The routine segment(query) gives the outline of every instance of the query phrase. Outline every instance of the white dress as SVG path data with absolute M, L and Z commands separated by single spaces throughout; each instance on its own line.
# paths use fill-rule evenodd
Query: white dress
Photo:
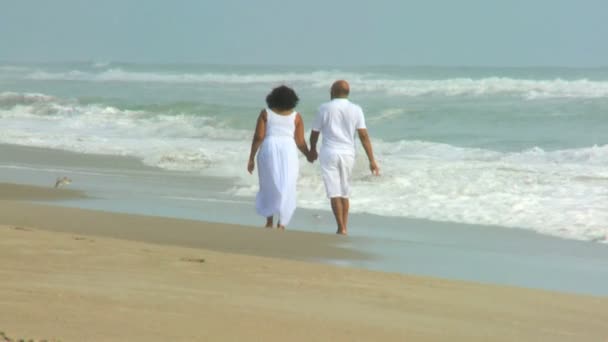
M 286 115 L 275 114 L 271 109 L 266 109 L 267 117 L 265 137 L 257 156 L 259 183 L 260 188 L 256 198 L 256 212 L 264 217 L 278 215 L 281 225 L 287 225 L 291 219 L 296 207 L 296 186 L 299 170 L 298 150 L 294 138 L 296 112 Z

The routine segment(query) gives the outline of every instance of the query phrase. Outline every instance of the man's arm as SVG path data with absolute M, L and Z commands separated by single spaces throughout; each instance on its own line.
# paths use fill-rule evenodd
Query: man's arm
M 366 128 L 361 128 L 357 130 L 359 138 L 368 158 L 369 162 L 370 171 L 375 175 L 379 175 L 379 168 L 376 163 L 373 152 L 371 141 L 368 133 Z
M 311 130 L 309 141 L 310 143 L 310 148 L 308 161 L 312 163 L 313 162 L 318 158 L 318 155 L 316 146 L 318 141 L 319 135 L 319 131 L 315 131 L 315 129 Z

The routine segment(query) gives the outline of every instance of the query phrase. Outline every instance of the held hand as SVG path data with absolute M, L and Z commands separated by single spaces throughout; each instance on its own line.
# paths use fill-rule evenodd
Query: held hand
M 316 159 L 317 161 L 318 155 L 316 150 L 315 150 L 310 150 L 308 156 L 307 155 L 307 160 L 311 163 L 313 163 Z
M 378 166 L 375 161 L 376 160 L 372 160 L 371 162 L 370 160 L 370 165 L 369 165 L 371 173 L 375 176 L 379 176 L 380 174 L 380 170 Z
M 251 175 L 255 168 L 255 163 L 253 159 L 250 159 L 248 163 L 247 170 Z

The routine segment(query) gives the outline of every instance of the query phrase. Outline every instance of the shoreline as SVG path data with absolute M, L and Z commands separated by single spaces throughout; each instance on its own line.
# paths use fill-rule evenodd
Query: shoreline
M 158 181 L 163 178 L 171 178 L 171 182 L 178 187 L 168 189 L 187 194 L 182 197 L 178 195 L 165 197 L 186 202 L 213 202 L 213 198 L 202 196 L 198 198 L 188 187 L 195 187 L 206 195 L 219 196 L 218 202 L 234 203 L 241 204 L 245 203 L 253 205 L 253 198 L 222 194 L 233 186 L 229 180 L 218 176 L 201 175 L 191 171 L 170 170 L 148 165 L 136 157 L 107 154 L 84 153 L 44 147 L 26 146 L 0 143 L 0 154 L 5 156 L 5 164 L 0 166 L 0 170 L 4 169 L 6 176 L 0 179 L 0 183 L 15 183 L 39 186 L 43 187 L 54 184 L 56 178 L 68 174 L 76 183 L 68 186 L 89 194 L 89 198 L 105 198 L 110 189 L 115 192 L 135 183 L 140 178 L 144 178 L 147 188 L 136 188 L 148 192 L 150 187 L 159 187 Z M 599 236 L 591 240 L 576 239 L 516 226 L 503 226 L 492 224 L 479 224 L 394 216 L 385 216 L 374 214 L 355 212 L 350 215 L 364 217 L 367 221 L 386 220 L 390 221 L 401 220 L 424 226 L 444 226 L 448 225 L 475 228 L 480 227 L 487 230 L 500 230 L 509 234 L 588 243 L 599 243 L 608 246 L 608 236 Z M 183 218 L 230 224 L 249 225 L 251 217 L 261 222 L 260 216 L 247 214 L 247 221 L 209 215 L 187 216 L 175 215 L 169 212 L 162 212 L 159 216 Z M 144 210 L 118 210 L 109 203 L 104 203 L 101 207 L 76 205 L 80 208 L 151 215 Z M 297 212 L 304 212 L 316 216 L 321 212 L 326 215 L 332 215 L 328 205 L 320 209 L 298 208 Z M 311 219 L 302 220 L 301 215 L 296 214 L 293 221 L 295 222 L 293 229 L 303 231 L 297 227 L 303 223 L 310 227 Z M 323 231 L 332 233 L 335 223 L 330 219 L 331 229 Z M 358 220 L 353 220 L 352 224 L 356 225 Z
M 338 246 L 345 241 L 337 236 L 310 232 L 290 231 L 281 232 L 260 227 L 259 229 L 238 225 L 186 220 L 171 218 L 107 212 L 17 201 L 0 200 L 0 210 L 1 224 L 23 227 L 33 227 L 47 231 L 95 236 L 181 247 L 200 248 L 223 252 L 301 260 L 363 260 L 370 257 L 361 252 Z
M 49 186 L 48 188 L 24 184 L 4 183 L 0 182 L 0 201 L 56 201 L 60 200 L 83 199 L 87 197 L 83 191 L 61 188 L 56 188 Z
M 299 208 L 287 232 L 292 238 L 302 233 L 321 234 L 320 239 L 326 241 L 336 240 L 335 248 L 340 251 L 338 256 L 329 251 L 312 259 L 328 264 L 404 274 L 412 274 L 447 279 L 539 289 L 568 293 L 608 296 L 608 244 L 577 241 L 540 234 L 530 230 L 481 225 L 474 225 L 352 213 L 350 234 L 347 238 L 334 239 L 335 223 L 330 211 Z M 230 182 L 221 179 L 148 167 L 133 158 L 82 154 L 57 150 L 7 145 L 0 145 L 4 159 L 0 166 L 0 182 L 38 185 L 50 191 L 57 177 L 69 176 L 74 182 L 61 190 L 75 189 L 86 194 L 87 198 L 59 199 L 51 202 L 40 200 L 35 204 L 67 208 L 54 210 L 46 208 L 47 212 L 70 212 L 69 208 L 147 217 L 151 215 L 172 219 L 190 221 L 188 230 L 196 230 L 200 222 L 209 226 L 236 225 L 243 228 L 242 238 L 231 251 L 257 253 L 244 237 L 254 233 L 263 223 L 253 208 L 252 199 L 230 196 Z M 166 240 L 178 244 L 187 237 L 164 233 L 157 236 L 157 240 Z M 286 254 L 283 250 L 262 239 L 255 238 L 270 246 L 265 253 Z M 288 242 L 301 252 L 300 258 L 306 258 L 308 253 L 303 246 Z M 353 253 L 361 257 L 338 257 Z M 216 249 L 222 245 L 206 243 Z M 273 236 L 278 246 L 284 243 Z M 186 241 L 187 246 L 193 246 L 194 241 Z M 113 237 L 126 237 L 124 232 Z M 236 236 L 224 241 L 237 240 Z M 199 240 L 199 247 L 206 247 Z
M 471 341 L 549 340 L 554 341 L 599 340 L 608 336 L 608 298 L 404 274 L 383 272 L 324 264 L 317 257 L 364 261 L 368 256 L 355 250 L 339 247 L 346 239 L 335 235 L 293 231 L 282 232 L 243 226 L 79 209 L 30 202 L 41 193 L 47 194 L 48 203 L 60 204 L 66 198 L 83 196 L 79 191 L 0 184 L 0 193 L 3 187 L 17 188 L 23 200 L 0 200 L 0 276 L 3 280 L 0 284 L 0 331 L 12 338 L 76 341 L 88 340 L 101 341 L 233 340 L 296 341 L 324 340 L 441 341 L 445 339 Z

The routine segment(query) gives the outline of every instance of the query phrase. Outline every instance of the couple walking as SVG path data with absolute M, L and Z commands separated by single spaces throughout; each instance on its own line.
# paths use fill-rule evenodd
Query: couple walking
M 331 88 L 331 101 L 321 105 L 312 126 L 309 149 L 304 136 L 304 124 L 300 114 L 294 110 L 299 100 L 295 92 L 290 87 L 282 86 L 273 89 L 266 99 L 267 106 L 258 117 L 247 168 L 250 174 L 255 168 L 255 157 L 257 152 L 257 158 L 259 181 L 259 191 L 256 197 L 256 211 L 266 218 L 266 227 L 273 228 L 274 215 L 278 215 L 277 228 L 284 229 L 289 222 L 296 208 L 296 186 L 299 170 L 298 149 L 302 152 L 311 164 L 319 158 L 325 187 L 337 225 L 337 234 L 347 234 L 351 174 L 355 158 L 355 133 L 357 133 L 368 158 L 370 170 L 376 176 L 380 172 L 374 158 L 371 142 L 367 132 L 363 111 L 360 107 L 348 100 L 349 84 L 343 80 L 334 82 Z M 320 153 L 317 153 L 317 144 L 320 133 L 323 137 Z

